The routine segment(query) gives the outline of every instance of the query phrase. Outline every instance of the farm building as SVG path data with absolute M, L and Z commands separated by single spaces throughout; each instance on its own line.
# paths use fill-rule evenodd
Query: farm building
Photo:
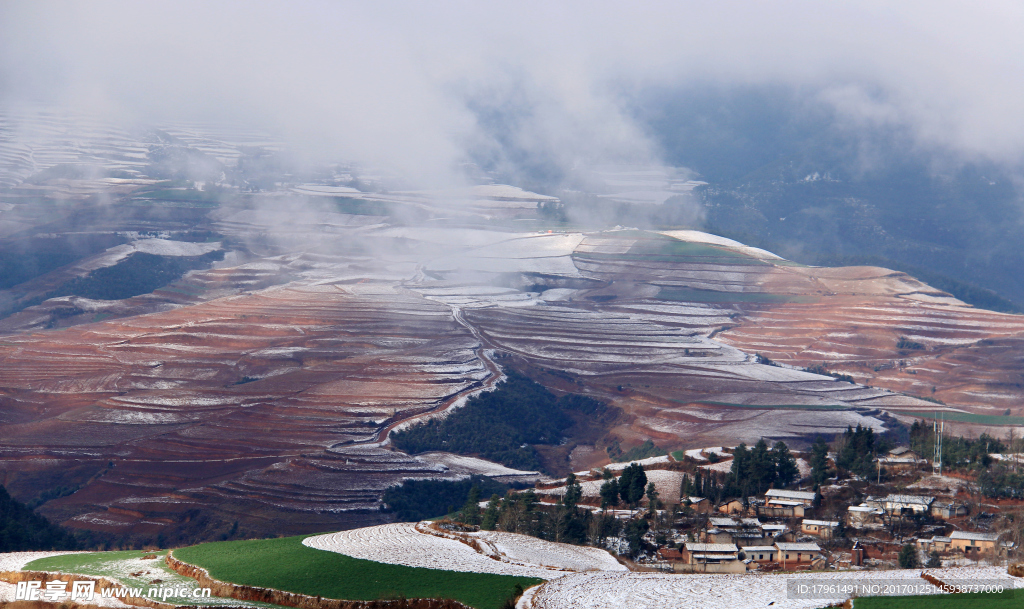
M 803 505 L 808 507 L 812 505 L 815 497 L 815 493 L 806 491 L 793 491 L 777 489 L 769 489 L 765 494 L 766 503 L 771 504 L 773 500 L 794 501 L 798 501 Z
M 746 565 L 739 558 L 738 548 L 735 544 L 717 543 L 696 543 L 688 542 L 684 544 L 681 554 L 682 558 L 681 562 L 673 563 L 673 569 L 678 572 L 719 573 L 742 573 L 746 571 Z
M 832 537 L 838 528 L 840 522 L 806 519 L 801 521 L 801 532 L 805 534 L 814 535 L 823 538 L 828 538 Z

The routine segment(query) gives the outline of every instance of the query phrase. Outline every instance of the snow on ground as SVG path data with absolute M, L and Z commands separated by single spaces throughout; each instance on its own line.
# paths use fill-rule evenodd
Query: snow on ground
M 636 463 L 646 468 L 651 465 L 672 462 L 671 456 L 666 455 L 654 457 L 634 461 L 619 463 L 613 463 L 606 466 L 606 468 L 613 472 L 620 472 L 624 470 L 631 464 Z
M 705 454 L 713 453 L 719 455 L 725 454 L 725 448 L 720 446 L 710 447 L 686 450 L 684 455 L 698 461 L 706 461 L 708 460 Z M 704 411 L 698 411 L 703 414 L 704 414 Z
M 0 554 L 0 572 L 7 571 L 17 571 L 22 570 L 25 565 L 35 560 L 49 557 L 75 553 L 77 552 L 57 551 L 49 551 L 47 552 L 17 552 Z
M 536 479 L 542 477 L 539 472 L 512 469 L 500 464 L 482 459 L 443 452 L 427 452 L 414 457 L 417 461 L 443 464 L 451 473 L 462 474 L 478 474 L 496 478 L 527 478 Z
M 727 473 L 731 471 L 732 467 L 732 461 L 730 458 L 729 460 L 721 461 L 712 464 L 700 465 L 698 467 L 706 470 L 718 472 L 723 472 Z
M 312 184 L 304 184 L 291 189 L 294 193 L 317 196 L 322 196 L 357 195 L 362 193 L 358 189 L 350 187 L 318 185 Z
M 539 565 L 563 571 L 568 570 L 579 572 L 594 571 L 626 571 L 628 570 L 606 551 L 598 548 L 548 542 L 530 536 L 494 531 L 482 531 L 468 535 L 489 544 L 502 556 L 513 562 L 526 565 L 530 564 Z
M 17 552 L 0 554 L 0 572 L 22 570 L 26 564 L 38 559 L 74 553 L 74 552 L 50 551 L 52 552 Z M 0 603 L 14 602 L 16 594 L 16 585 L 5 582 L 0 582 Z M 115 599 L 101 599 L 97 596 L 93 603 L 106 607 L 117 607 L 122 608 L 129 606 Z
M 683 476 L 682 472 L 667 470 L 646 470 L 645 474 L 649 482 L 653 482 L 661 500 L 675 502 L 679 497 L 679 493 Z M 583 498 L 595 498 L 600 496 L 600 489 L 606 480 L 600 479 L 580 482 Z M 534 492 L 540 495 L 546 495 L 561 496 L 565 494 L 567 488 L 563 485 L 555 488 L 539 489 Z
M 782 260 L 780 256 L 762 249 L 748 246 L 736 241 L 726 238 L 711 234 L 693 230 L 671 230 L 669 231 L 660 231 L 661 234 L 675 238 L 682 241 L 702 243 L 723 246 L 740 251 L 754 257 Z
M 811 609 L 837 602 L 829 599 L 787 599 L 787 581 L 792 579 L 845 581 L 852 582 L 866 579 L 905 580 L 907 584 L 928 584 L 920 576 L 921 570 L 892 570 L 881 572 L 844 572 L 793 574 L 699 574 L 690 575 L 659 573 L 580 573 L 549 581 L 526 592 L 517 605 L 517 609 L 749 609 L 771 606 L 780 609 Z M 990 579 L 1015 580 L 1015 587 L 1022 587 L 1022 579 L 1008 576 L 1004 568 L 937 569 L 928 571 L 941 581 Z
M 966 485 L 966 481 L 956 478 L 948 476 L 929 475 L 914 483 L 907 486 L 908 488 L 919 489 L 944 490 L 949 490 L 954 492 Z
M 160 239 L 143 239 L 130 244 L 137 252 L 165 256 L 174 256 L 191 257 L 198 256 L 221 249 L 221 242 L 199 243 L 176 241 Z
M 625 570 L 607 552 L 597 549 L 543 541 L 529 536 L 499 532 L 483 532 L 463 535 L 480 541 L 487 554 L 455 539 L 422 532 L 418 528 L 427 524 L 394 523 L 310 537 L 303 540 L 303 544 L 310 547 L 383 563 L 454 571 L 487 573 L 533 577 L 548 579 L 561 576 L 568 572 L 602 570 Z
M 487 185 L 479 185 L 471 187 L 470 191 L 474 196 L 507 199 L 520 199 L 528 201 L 558 201 L 558 198 L 527 191 L 515 186 L 500 184 L 489 184 Z

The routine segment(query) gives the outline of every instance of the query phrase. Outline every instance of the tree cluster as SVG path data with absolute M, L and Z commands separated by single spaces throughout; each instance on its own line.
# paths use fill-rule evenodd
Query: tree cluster
M 543 468 L 535 449 L 531 445 L 557 444 L 563 439 L 563 432 L 574 423 L 566 411 L 573 410 L 588 414 L 601 414 L 608 408 L 600 402 L 583 396 L 569 395 L 558 398 L 539 384 L 509 369 L 506 379 L 493 391 L 474 396 L 462 407 L 443 420 L 434 419 L 392 434 L 391 438 L 396 447 L 412 454 L 435 450 L 480 456 L 516 469 L 538 470 Z
M 390 487 L 384 492 L 383 501 L 389 511 L 395 514 L 397 521 L 414 522 L 451 513 L 468 503 L 468 498 L 475 488 L 479 501 L 479 495 L 487 496 L 493 493 L 504 494 L 510 486 L 483 476 L 473 476 L 469 479 L 456 481 L 434 480 L 407 480 L 403 484 Z
M 877 448 L 874 430 L 870 427 L 862 427 L 859 423 L 855 429 L 849 427 L 837 441 L 837 451 L 836 462 L 837 466 L 865 478 L 870 477 L 876 470 L 875 456 Z
M 77 549 L 77 542 L 71 534 L 30 509 L 25 505 L 11 497 L 3 486 L 0 486 L 0 553 L 6 552 L 57 550 L 70 550 Z
M 647 489 L 648 480 L 643 467 L 637 463 L 632 463 L 623 470 L 619 478 L 614 478 L 606 469 L 606 480 L 602 485 L 600 492 L 602 508 L 613 507 L 623 503 L 635 508 L 644 496 Z
M 978 439 L 973 439 L 943 435 L 942 446 L 942 465 L 947 468 L 970 469 L 980 469 L 989 467 L 992 462 L 989 453 L 1002 453 L 1008 450 L 1007 444 L 987 434 L 981 434 Z M 915 421 L 910 428 L 910 448 L 923 456 L 929 457 L 934 453 L 935 435 L 932 425 L 928 424 L 923 421 Z
M 774 486 L 787 486 L 799 478 L 799 471 L 796 460 L 784 442 L 778 441 L 770 451 L 766 441 L 762 437 L 751 450 L 742 442 L 734 451 L 732 466 L 727 482 L 726 495 L 745 497 L 755 493 L 759 494 Z

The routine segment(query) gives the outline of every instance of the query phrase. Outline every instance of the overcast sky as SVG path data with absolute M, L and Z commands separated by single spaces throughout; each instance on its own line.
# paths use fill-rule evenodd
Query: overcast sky
M 891 125 L 909 130 L 920 145 L 1019 166 L 1024 156 L 1024 5 L 1018 2 L 665 2 L 661 3 L 487 2 L 51 2 L 6 0 L 0 4 L 0 101 L 68 105 L 125 123 L 175 120 L 234 121 L 275 131 L 311 160 L 341 157 L 393 165 L 422 180 L 445 175 L 471 151 L 506 146 L 478 124 L 481 108 L 515 109 L 506 137 L 524 149 L 542 152 L 567 167 L 580 162 L 657 161 L 660 152 L 626 109 L 629 93 L 646 88 L 769 83 L 801 87 L 833 106 L 852 125 Z

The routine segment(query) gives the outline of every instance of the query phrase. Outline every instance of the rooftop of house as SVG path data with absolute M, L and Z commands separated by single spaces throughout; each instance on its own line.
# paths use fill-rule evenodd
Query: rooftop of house
M 684 545 L 685 549 L 690 552 L 714 553 L 729 552 L 737 552 L 737 544 L 711 543 L 686 542 Z
M 961 539 L 963 540 L 990 541 L 994 542 L 998 540 L 998 535 L 993 533 L 974 532 L 958 531 L 954 531 L 950 536 L 951 540 Z
M 908 495 L 896 494 L 891 494 L 879 500 L 886 503 L 897 503 L 904 504 L 929 505 L 935 501 L 935 497 L 927 496 Z
M 807 551 L 820 552 L 821 550 L 817 544 L 813 543 L 787 543 L 779 542 L 775 544 L 778 549 L 784 551 Z
M 808 525 L 812 525 L 832 527 L 836 527 L 840 524 L 835 521 L 830 521 L 816 520 L 804 519 L 801 524 Z
M 789 499 L 814 500 L 815 492 L 801 491 L 794 491 L 778 489 L 770 489 L 765 493 L 765 497 Z
M 722 528 L 725 527 L 742 527 L 746 528 L 751 527 L 761 527 L 761 524 L 759 520 L 755 518 L 743 518 L 719 517 L 712 517 L 708 519 L 711 526 Z

